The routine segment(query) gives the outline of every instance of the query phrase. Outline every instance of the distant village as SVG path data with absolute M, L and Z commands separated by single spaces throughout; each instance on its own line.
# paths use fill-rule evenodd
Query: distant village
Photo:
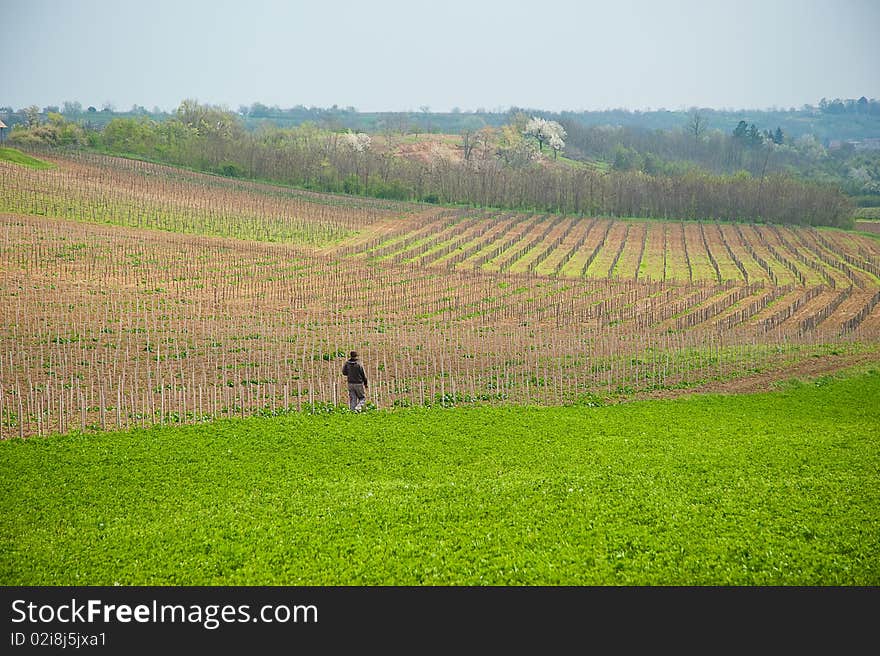
M 829 140 L 827 145 L 828 149 L 833 151 L 842 149 L 846 147 L 851 147 L 857 151 L 867 151 L 880 150 L 880 138 L 867 138 L 859 140 Z

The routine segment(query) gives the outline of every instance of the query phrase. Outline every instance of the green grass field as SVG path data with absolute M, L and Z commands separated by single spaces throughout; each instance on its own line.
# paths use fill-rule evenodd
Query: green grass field
M 257 418 L 127 432 L 9 440 L 0 444 L 0 585 L 227 585 L 560 585 L 880 585 L 880 372 L 871 370 L 810 382 L 790 382 L 774 392 L 748 396 L 711 395 L 601 407 L 430 409 Z
M 5 161 L 35 169 L 47 169 L 54 168 L 53 164 L 25 154 L 13 148 L 4 147 L 0 147 L 0 161 Z

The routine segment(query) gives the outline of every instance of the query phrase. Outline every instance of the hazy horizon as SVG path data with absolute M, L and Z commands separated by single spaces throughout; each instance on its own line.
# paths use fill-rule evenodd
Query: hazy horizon
M 385 0 L 370 3 L 338 2 L 329 10 L 313 3 L 255 0 L 244 5 L 226 0 L 176 2 L 157 0 L 146 5 L 128 1 L 90 0 L 63 2 L 34 0 L 6 7 L 4 39 L 0 43 L 0 105 L 44 107 L 74 101 L 100 108 L 108 102 L 121 112 L 135 105 L 172 111 L 186 97 L 234 109 L 259 102 L 269 106 L 354 107 L 360 111 L 447 111 L 502 110 L 514 106 L 555 111 L 684 109 L 693 106 L 723 110 L 787 109 L 834 98 L 880 97 L 880 3 L 872 0 L 742 1 L 734 5 L 713 0 L 681 0 L 662 3 L 621 0 L 612 4 L 553 0 L 539 4 L 508 1 L 467 2 L 453 0 L 438 8 L 414 9 L 413 3 Z

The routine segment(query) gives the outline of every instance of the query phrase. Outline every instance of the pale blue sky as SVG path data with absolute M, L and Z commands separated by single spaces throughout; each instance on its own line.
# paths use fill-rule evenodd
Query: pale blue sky
M 799 107 L 824 97 L 880 97 L 880 0 L 669 0 L 661 3 L 642 0 L 585 1 L 451 0 L 428 2 L 393 0 L 364 1 L 174 0 L 0 0 L 0 106 L 59 105 L 68 99 L 99 107 L 108 100 L 120 111 L 136 104 L 173 110 L 184 97 L 235 108 L 258 101 L 268 105 L 353 106 L 363 111 L 430 110 L 525 107 L 551 110 L 685 108 L 694 105 L 719 108 Z

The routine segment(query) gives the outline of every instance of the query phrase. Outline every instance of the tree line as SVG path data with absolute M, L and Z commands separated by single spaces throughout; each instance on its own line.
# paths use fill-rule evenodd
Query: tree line
M 518 115 L 502 128 L 486 128 L 461 134 L 461 158 L 436 154 L 427 161 L 405 158 L 394 153 L 400 135 L 384 133 L 381 147 L 366 135 L 322 129 L 310 122 L 291 129 L 266 126 L 249 132 L 237 113 L 185 100 L 170 120 L 158 122 L 146 117 L 112 119 L 103 130 L 71 141 L 115 154 L 130 155 L 230 176 L 277 182 L 322 191 L 361 194 L 384 198 L 547 212 L 685 219 L 743 220 L 819 225 L 849 226 L 852 206 L 840 189 L 832 184 L 809 183 L 778 171 L 754 174 L 742 169 L 727 175 L 696 169 L 670 172 L 639 167 L 592 167 L 569 161 L 554 161 L 563 147 L 580 146 L 601 153 L 595 139 L 590 145 L 579 127 Z M 22 142 L 35 139 L 32 132 L 18 131 Z M 54 119 L 58 132 L 67 129 L 63 120 Z M 541 155 L 546 144 L 553 158 Z

